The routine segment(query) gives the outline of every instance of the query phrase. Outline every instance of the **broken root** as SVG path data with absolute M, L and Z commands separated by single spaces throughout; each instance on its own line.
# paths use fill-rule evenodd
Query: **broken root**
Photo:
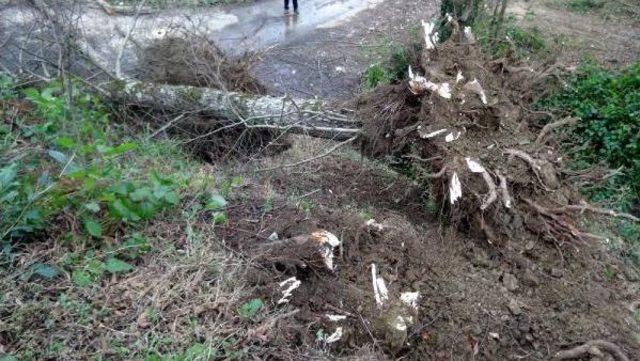
M 560 351 L 555 355 L 555 359 L 560 360 L 575 359 L 590 356 L 600 357 L 600 358 L 604 357 L 603 351 L 615 357 L 616 360 L 621 361 L 629 361 L 629 358 L 624 353 L 619 346 L 604 340 L 592 340 L 580 346 L 575 347 L 571 349 Z

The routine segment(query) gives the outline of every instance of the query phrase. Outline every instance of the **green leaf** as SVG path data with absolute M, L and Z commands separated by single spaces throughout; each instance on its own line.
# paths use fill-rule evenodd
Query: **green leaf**
M 49 153 L 47 154 L 53 158 L 53 159 L 62 164 L 66 164 L 67 160 L 67 159 L 66 155 L 61 152 L 54 150 L 50 150 L 46 153 Z
M 93 283 L 95 279 L 87 272 L 83 270 L 74 270 L 72 273 L 72 280 L 77 286 L 81 287 L 85 287 Z
M 53 279 L 59 275 L 59 272 L 53 267 L 52 266 L 40 263 L 35 264 L 31 266 L 31 271 L 36 275 L 40 276 L 45 279 L 49 280 Z
M 0 170 L 0 189 L 2 189 L 8 187 L 12 184 L 15 179 L 17 175 L 17 165 L 18 164 L 14 163 L 7 166 L 5 167 Z
M 218 194 L 216 194 L 211 197 L 207 203 L 206 208 L 210 210 L 219 210 L 223 208 L 227 205 L 227 200 L 226 202 L 225 198 Z
M 213 220 L 214 224 L 223 224 L 227 222 L 227 216 L 225 212 L 214 212 L 213 215 Z
M 129 142 L 125 143 L 123 143 L 113 148 L 106 150 L 105 154 L 110 156 L 119 155 L 126 153 L 126 152 L 137 148 L 139 146 L 135 143 Z
M 135 233 L 122 244 L 122 247 L 125 251 L 126 256 L 131 259 L 136 259 L 142 254 L 144 254 L 150 251 L 151 247 L 146 238 L 144 238 L 140 233 Z
M 102 229 L 101 225 L 94 220 L 90 218 L 85 218 L 83 223 L 84 223 L 85 230 L 92 236 L 98 238 L 102 236 Z
M 58 137 L 55 142 L 58 147 L 65 149 L 71 149 L 75 147 L 76 145 L 75 141 L 72 138 L 68 137 Z
M 135 222 L 141 219 L 139 215 L 134 212 L 129 208 L 127 206 L 121 199 L 117 199 L 109 204 L 117 216 L 122 219 L 126 221 L 133 221 Z
M 238 314 L 243 317 L 247 318 L 251 318 L 255 316 L 262 307 L 263 306 L 263 302 L 262 300 L 258 298 L 254 298 L 247 302 L 243 304 L 242 304 L 238 310 Z
M 108 272 L 113 273 L 122 273 L 130 271 L 134 268 L 133 266 L 125 262 L 120 260 L 113 257 L 110 257 L 106 262 L 105 264 L 105 268 Z
M 152 194 L 151 189 L 148 187 L 142 187 L 137 189 L 132 193 L 129 196 L 132 201 L 138 202 L 147 199 L 151 198 Z
M 33 88 L 28 88 L 23 90 L 23 94 L 24 94 L 26 98 L 32 101 L 36 101 L 36 100 L 40 99 L 40 94 L 37 89 Z

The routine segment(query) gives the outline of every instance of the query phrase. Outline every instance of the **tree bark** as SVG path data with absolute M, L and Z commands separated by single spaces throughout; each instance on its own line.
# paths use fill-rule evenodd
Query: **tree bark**
M 124 86 L 112 89 L 112 99 L 119 102 L 123 102 L 170 111 L 185 112 L 196 111 L 220 119 L 227 119 L 249 128 L 260 128 L 280 130 L 289 130 L 294 132 L 303 133 L 318 137 L 331 138 L 338 140 L 348 139 L 360 133 L 360 122 L 349 118 L 344 114 L 326 109 L 323 101 L 314 99 L 292 99 L 288 97 L 259 96 L 255 95 L 182 85 L 172 85 L 149 83 L 137 81 L 124 81 Z

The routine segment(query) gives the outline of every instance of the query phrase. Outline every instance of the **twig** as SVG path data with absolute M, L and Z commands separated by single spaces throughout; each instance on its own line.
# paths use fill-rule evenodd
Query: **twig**
M 183 118 L 184 118 L 185 114 L 186 113 L 183 113 L 173 119 L 150 135 L 148 138 L 150 139 L 155 137 L 157 135 L 164 131 Z
M 259 169 L 258 172 L 272 171 L 274 170 L 286 168 L 295 167 L 307 163 L 311 162 L 329 155 L 339 148 L 356 140 L 360 136 L 358 135 L 350 138 L 344 141 L 337 144 L 329 149 L 325 152 L 317 156 L 300 161 L 295 163 L 287 164 L 277 167 L 263 169 Z
M 441 170 L 436 173 L 429 173 L 421 176 L 428 179 L 435 179 L 442 178 L 445 174 L 447 170 L 447 166 L 446 165 L 442 167 Z
M 572 117 L 566 117 L 558 121 L 551 123 L 545 125 L 539 134 L 536 140 L 536 144 L 542 144 L 546 136 L 553 130 L 560 127 L 568 125 L 575 125 L 579 119 Z
M 119 50 L 116 60 L 115 70 L 117 78 L 122 78 L 121 69 L 121 61 L 126 45 L 134 30 L 137 25 L 139 18 L 141 14 L 141 11 L 147 0 L 142 0 L 138 7 L 133 23 L 124 39 L 122 44 Z
M 559 360 L 582 358 L 589 355 L 602 356 L 601 349 L 612 355 L 619 361 L 629 361 L 629 359 L 618 346 L 610 342 L 603 340 L 593 340 L 587 342 L 584 344 L 570 349 L 557 352 L 554 357 Z
M 111 16 L 115 15 L 115 11 L 112 8 L 110 4 L 108 4 L 106 0 L 96 0 L 96 1 L 104 11 L 106 13 Z

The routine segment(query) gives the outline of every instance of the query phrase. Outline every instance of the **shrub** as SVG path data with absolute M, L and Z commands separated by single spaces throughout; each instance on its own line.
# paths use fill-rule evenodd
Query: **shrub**
M 620 72 L 608 71 L 591 62 L 583 64 L 568 82 L 568 86 L 557 94 L 546 99 L 541 103 L 548 108 L 564 110 L 581 119 L 574 131 L 577 164 L 590 165 L 602 162 L 611 168 L 623 168 L 622 174 L 607 179 L 604 183 L 589 193 L 596 201 L 614 197 L 622 201 L 621 205 L 627 207 L 631 201 L 640 197 L 640 61 Z M 622 195 L 620 189 L 626 190 Z
M 62 96 L 60 85 L 54 82 L 41 89 L 30 88 L 23 91 L 23 97 L 14 99 L 22 110 L 18 116 L 13 118 L 13 131 L 7 133 L 11 146 L 2 148 L 0 156 L 4 164 L 0 166 L 0 240 L 26 240 L 36 237 L 46 230 L 48 234 L 55 234 L 57 229 L 82 229 L 87 237 L 101 238 L 106 230 L 113 230 L 121 223 L 133 223 L 149 219 L 162 210 L 179 202 L 175 181 L 150 170 L 139 169 L 128 164 L 126 155 L 137 150 L 139 144 L 133 140 L 121 142 L 122 136 L 109 121 L 107 111 L 95 97 L 75 91 L 74 108 L 69 108 Z M 3 90 L 2 96 L 6 99 L 17 95 Z M 61 217 L 62 222 L 50 222 Z

